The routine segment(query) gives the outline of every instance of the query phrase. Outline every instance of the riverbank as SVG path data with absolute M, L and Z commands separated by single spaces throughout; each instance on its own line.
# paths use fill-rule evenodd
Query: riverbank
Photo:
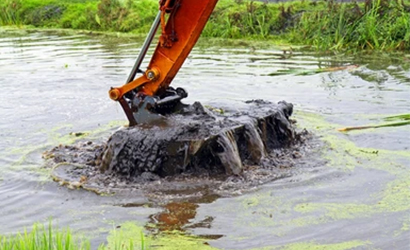
M 271 43 L 286 43 L 298 45 L 310 45 L 319 50 L 351 50 L 355 51 L 364 49 L 375 50 L 406 50 L 410 48 L 410 1 L 400 1 L 374 0 L 363 3 L 341 3 L 333 1 L 295 1 L 283 3 L 267 3 L 242 0 L 220 0 L 202 34 L 203 37 L 231 39 L 247 39 L 267 41 Z M 5 0 L 0 3 L 0 26 L 7 26 L 76 29 L 95 31 L 124 32 L 135 34 L 147 34 L 158 10 L 158 1 L 154 0 L 14 0 Z

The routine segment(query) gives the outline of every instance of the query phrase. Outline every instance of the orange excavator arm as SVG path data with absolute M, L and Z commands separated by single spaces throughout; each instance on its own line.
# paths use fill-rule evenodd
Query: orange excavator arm
M 218 0 L 160 0 L 159 12 L 155 21 L 141 51 L 141 53 L 125 85 L 110 89 L 109 94 L 110 98 L 116 101 L 119 101 L 124 110 L 131 125 L 135 125 L 138 121 L 132 113 L 135 112 L 136 107 L 132 107 L 132 95 L 147 96 L 154 96 L 159 95 L 166 91 L 173 79 L 176 75 L 198 39 L 210 16 Z M 145 55 L 159 25 L 161 28 L 161 34 L 156 48 L 153 54 L 150 62 L 145 72 L 141 71 L 139 67 Z M 144 74 L 134 80 L 135 76 L 138 71 Z

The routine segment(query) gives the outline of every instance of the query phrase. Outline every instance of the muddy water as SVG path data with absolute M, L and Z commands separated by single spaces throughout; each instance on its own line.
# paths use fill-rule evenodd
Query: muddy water
M 245 43 L 220 45 L 202 40 L 201 45 L 194 50 L 173 84 L 187 89 L 189 93 L 188 102 L 200 101 L 211 106 L 229 110 L 241 101 L 252 99 L 285 100 L 295 105 L 295 116 L 301 127 L 306 127 L 324 141 L 326 146 L 313 158 L 306 157 L 309 163 L 294 167 L 293 175 L 229 197 L 205 196 L 189 201 L 174 199 L 179 194 L 174 192 L 154 202 L 138 190 L 115 196 L 101 196 L 82 190 L 70 190 L 49 180 L 49 170 L 43 168 L 42 152 L 60 144 L 69 144 L 78 141 L 102 141 L 126 121 L 120 107 L 108 99 L 107 90 L 124 82 L 141 45 L 140 39 L 111 38 L 78 34 L 2 31 L 0 35 L 0 137 L 0 234 L 14 233 L 37 222 L 46 222 L 50 217 L 60 226 L 70 226 L 73 230 L 89 237 L 95 245 L 105 240 L 109 230 L 125 222 L 134 222 L 152 232 L 161 228 L 183 230 L 196 235 L 206 235 L 210 246 L 227 249 L 279 248 L 288 249 L 304 249 L 317 246 L 326 249 L 407 249 L 410 245 L 410 155 L 410 126 L 382 128 L 343 134 L 335 130 L 340 127 L 384 123 L 383 117 L 410 112 L 410 54 L 386 54 L 351 56 L 339 56 L 307 52 L 291 52 L 265 44 L 261 46 Z M 344 66 L 353 64 L 360 65 L 356 68 L 319 73 L 318 69 Z

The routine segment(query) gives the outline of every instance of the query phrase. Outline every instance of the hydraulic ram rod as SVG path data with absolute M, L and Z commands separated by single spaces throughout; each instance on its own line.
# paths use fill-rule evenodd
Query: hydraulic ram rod
M 140 66 L 146 54 L 159 26 L 161 18 L 161 11 L 159 11 L 152 25 L 147 37 L 146 38 L 140 52 L 136 61 L 133 67 L 127 80 L 126 84 L 132 82 L 135 78 L 136 74 L 140 71 Z

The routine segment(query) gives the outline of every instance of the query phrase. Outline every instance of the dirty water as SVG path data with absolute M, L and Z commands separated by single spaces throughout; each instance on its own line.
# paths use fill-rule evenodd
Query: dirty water
M 117 227 L 128 228 L 134 225 L 145 230 L 147 234 L 156 234 L 164 230 L 179 230 L 201 237 L 205 243 L 200 246 L 230 249 L 407 249 L 410 243 L 410 126 L 391 127 L 341 133 L 336 130 L 341 127 L 383 123 L 384 117 L 400 114 L 410 113 L 410 55 L 381 53 L 344 56 L 322 53 L 289 51 L 266 44 L 262 48 L 245 42 L 235 46 L 208 44 L 203 39 L 185 63 L 172 85 L 185 88 L 189 92 L 188 103 L 197 101 L 220 110 L 229 110 L 245 100 L 263 99 L 275 102 L 282 100 L 293 103 L 299 128 L 306 128 L 322 141 L 306 162 L 292 167 L 289 175 L 248 190 L 227 196 L 205 194 L 184 199 L 184 194 L 169 190 L 164 184 L 162 196 L 149 197 L 139 189 L 120 195 L 100 195 L 80 189 L 68 189 L 51 180 L 49 169 L 44 168 L 43 152 L 59 145 L 106 141 L 111 134 L 126 123 L 125 117 L 117 104 L 109 100 L 107 90 L 124 82 L 141 45 L 139 39 L 108 37 L 47 32 L 3 31 L 0 35 L 0 116 L 0 234 L 16 233 L 36 222 L 46 222 L 50 218 L 61 227 L 69 226 L 76 232 L 89 238 L 95 246 L 110 238 L 112 229 Z M 318 69 L 358 64 L 359 67 L 318 73 Z M 177 240 L 164 243 L 167 247 L 176 242 L 183 245 L 185 238 L 177 236 Z M 187 179 L 187 183 L 195 187 L 195 179 Z M 294 72 L 314 72 L 302 75 Z

